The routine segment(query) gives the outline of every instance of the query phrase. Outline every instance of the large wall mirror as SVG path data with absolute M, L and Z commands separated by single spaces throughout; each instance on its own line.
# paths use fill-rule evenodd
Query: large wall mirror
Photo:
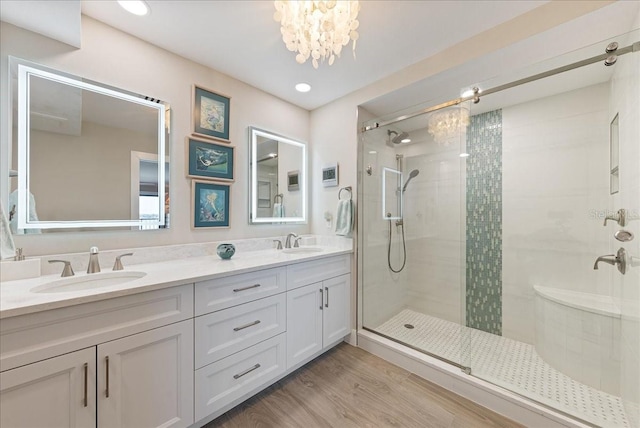
M 307 219 L 307 172 L 306 147 L 304 143 L 263 130 L 251 126 L 249 130 L 250 152 L 250 214 L 249 218 L 251 224 L 277 223 L 305 223 Z
M 126 230 L 151 230 L 168 227 L 169 211 L 169 105 L 158 100 L 111 87 L 10 56 L 12 124 L 8 161 L 1 166 L 3 177 L 8 177 L 3 198 L 13 234 L 77 230 L 99 230 L 103 228 L 120 228 Z

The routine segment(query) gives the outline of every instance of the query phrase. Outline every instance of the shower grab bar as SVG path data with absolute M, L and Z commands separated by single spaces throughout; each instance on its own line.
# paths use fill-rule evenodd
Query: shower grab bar
M 339 190 L 338 199 L 339 200 L 341 200 L 341 197 L 342 191 L 346 191 L 349 192 L 349 200 L 352 200 L 352 188 L 351 186 L 348 186 L 344 187 Z

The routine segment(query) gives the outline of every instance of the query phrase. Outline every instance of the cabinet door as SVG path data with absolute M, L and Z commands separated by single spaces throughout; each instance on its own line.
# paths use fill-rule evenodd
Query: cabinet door
M 287 367 L 288 369 L 298 364 L 322 349 L 322 308 L 321 283 L 317 283 L 291 290 L 287 292 Z
M 346 274 L 338 277 L 323 281 L 322 285 L 324 297 L 323 307 L 323 346 L 326 347 L 344 338 L 350 331 L 350 275 Z
M 102 427 L 130 427 L 134 428 L 157 427 L 185 427 L 193 424 L 193 319 L 184 321 L 98 345 L 98 425 Z
M 95 372 L 96 348 L 89 348 L 27 365 L 0 373 L 0 426 L 13 428 L 26 427 L 96 427 Z

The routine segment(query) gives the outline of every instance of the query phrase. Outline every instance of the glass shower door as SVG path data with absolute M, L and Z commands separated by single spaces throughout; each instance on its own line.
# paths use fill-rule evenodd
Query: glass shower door
M 359 278 L 362 301 L 362 326 L 392 340 L 457 365 L 462 361 L 463 328 L 464 320 L 462 282 L 464 245 L 461 218 L 463 168 L 461 126 L 446 130 L 428 126 L 432 115 L 425 114 L 361 134 L 360 149 L 362 176 L 360 184 L 361 216 L 359 226 L 359 250 L 362 262 L 362 271 Z M 440 112 L 440 117 L 446 113 L 455 124 L 460 120 L 463 105 Z
M 640 72 L 638 52 L 618 57 L 615 67 L 606 67 L 600 62 L 482 97 L 471 109 L 471 122 L 467 133 L 466 226 L 466 324 L 469 328 L 464 358 L 471 374 L 597 426 L 618 427 L 639 427 L 640 308 L 638 267 L 632 267 L 640 251 L 638 221 L 640 210 Z M 593 264 L 600 255 L 610 262 L 621 247 L 626 251 L 626 273 L 607 263 Z M 535 66 L 530 75 L 574 61 L 557 58 Z M 573 54 L 572 58 L 587 58 L 601 53 L 607 41 Z M 639 40 L 638 32 L 617 39 L 621 47 Z M 630 231 L 637 239 L 623 242 L 614 237 L 618 231 Z M 516 79 L 501 78 L 480 86 L 489 89 Z M 619 221 L 619 209 L 625 209 L 627 221 Z M 617 134 L 617 144 L 609 139 Z M 618 157 L 619 165 L 610 164 Z

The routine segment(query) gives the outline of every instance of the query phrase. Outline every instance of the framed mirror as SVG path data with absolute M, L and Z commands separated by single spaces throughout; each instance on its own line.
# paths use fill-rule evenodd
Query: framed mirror
M 77 230 L 99 230 L 103 228 L 120 228 L 126 230 L 151 230 L 168 227 L 169 213 L 169 105 L 159 100 L 91 81 L 10 56 L 12 130 L 7 164 L 1 166 L 3 177 L 8 177 L 8 195 L 3 200 L 9 214 L 13 234 Z
M 292 223 L 307 223 L 307 165 L 306 144 L 274 133 L 253 127 L 249 127 L 250 155 L 250 181 L 249 224 Z

